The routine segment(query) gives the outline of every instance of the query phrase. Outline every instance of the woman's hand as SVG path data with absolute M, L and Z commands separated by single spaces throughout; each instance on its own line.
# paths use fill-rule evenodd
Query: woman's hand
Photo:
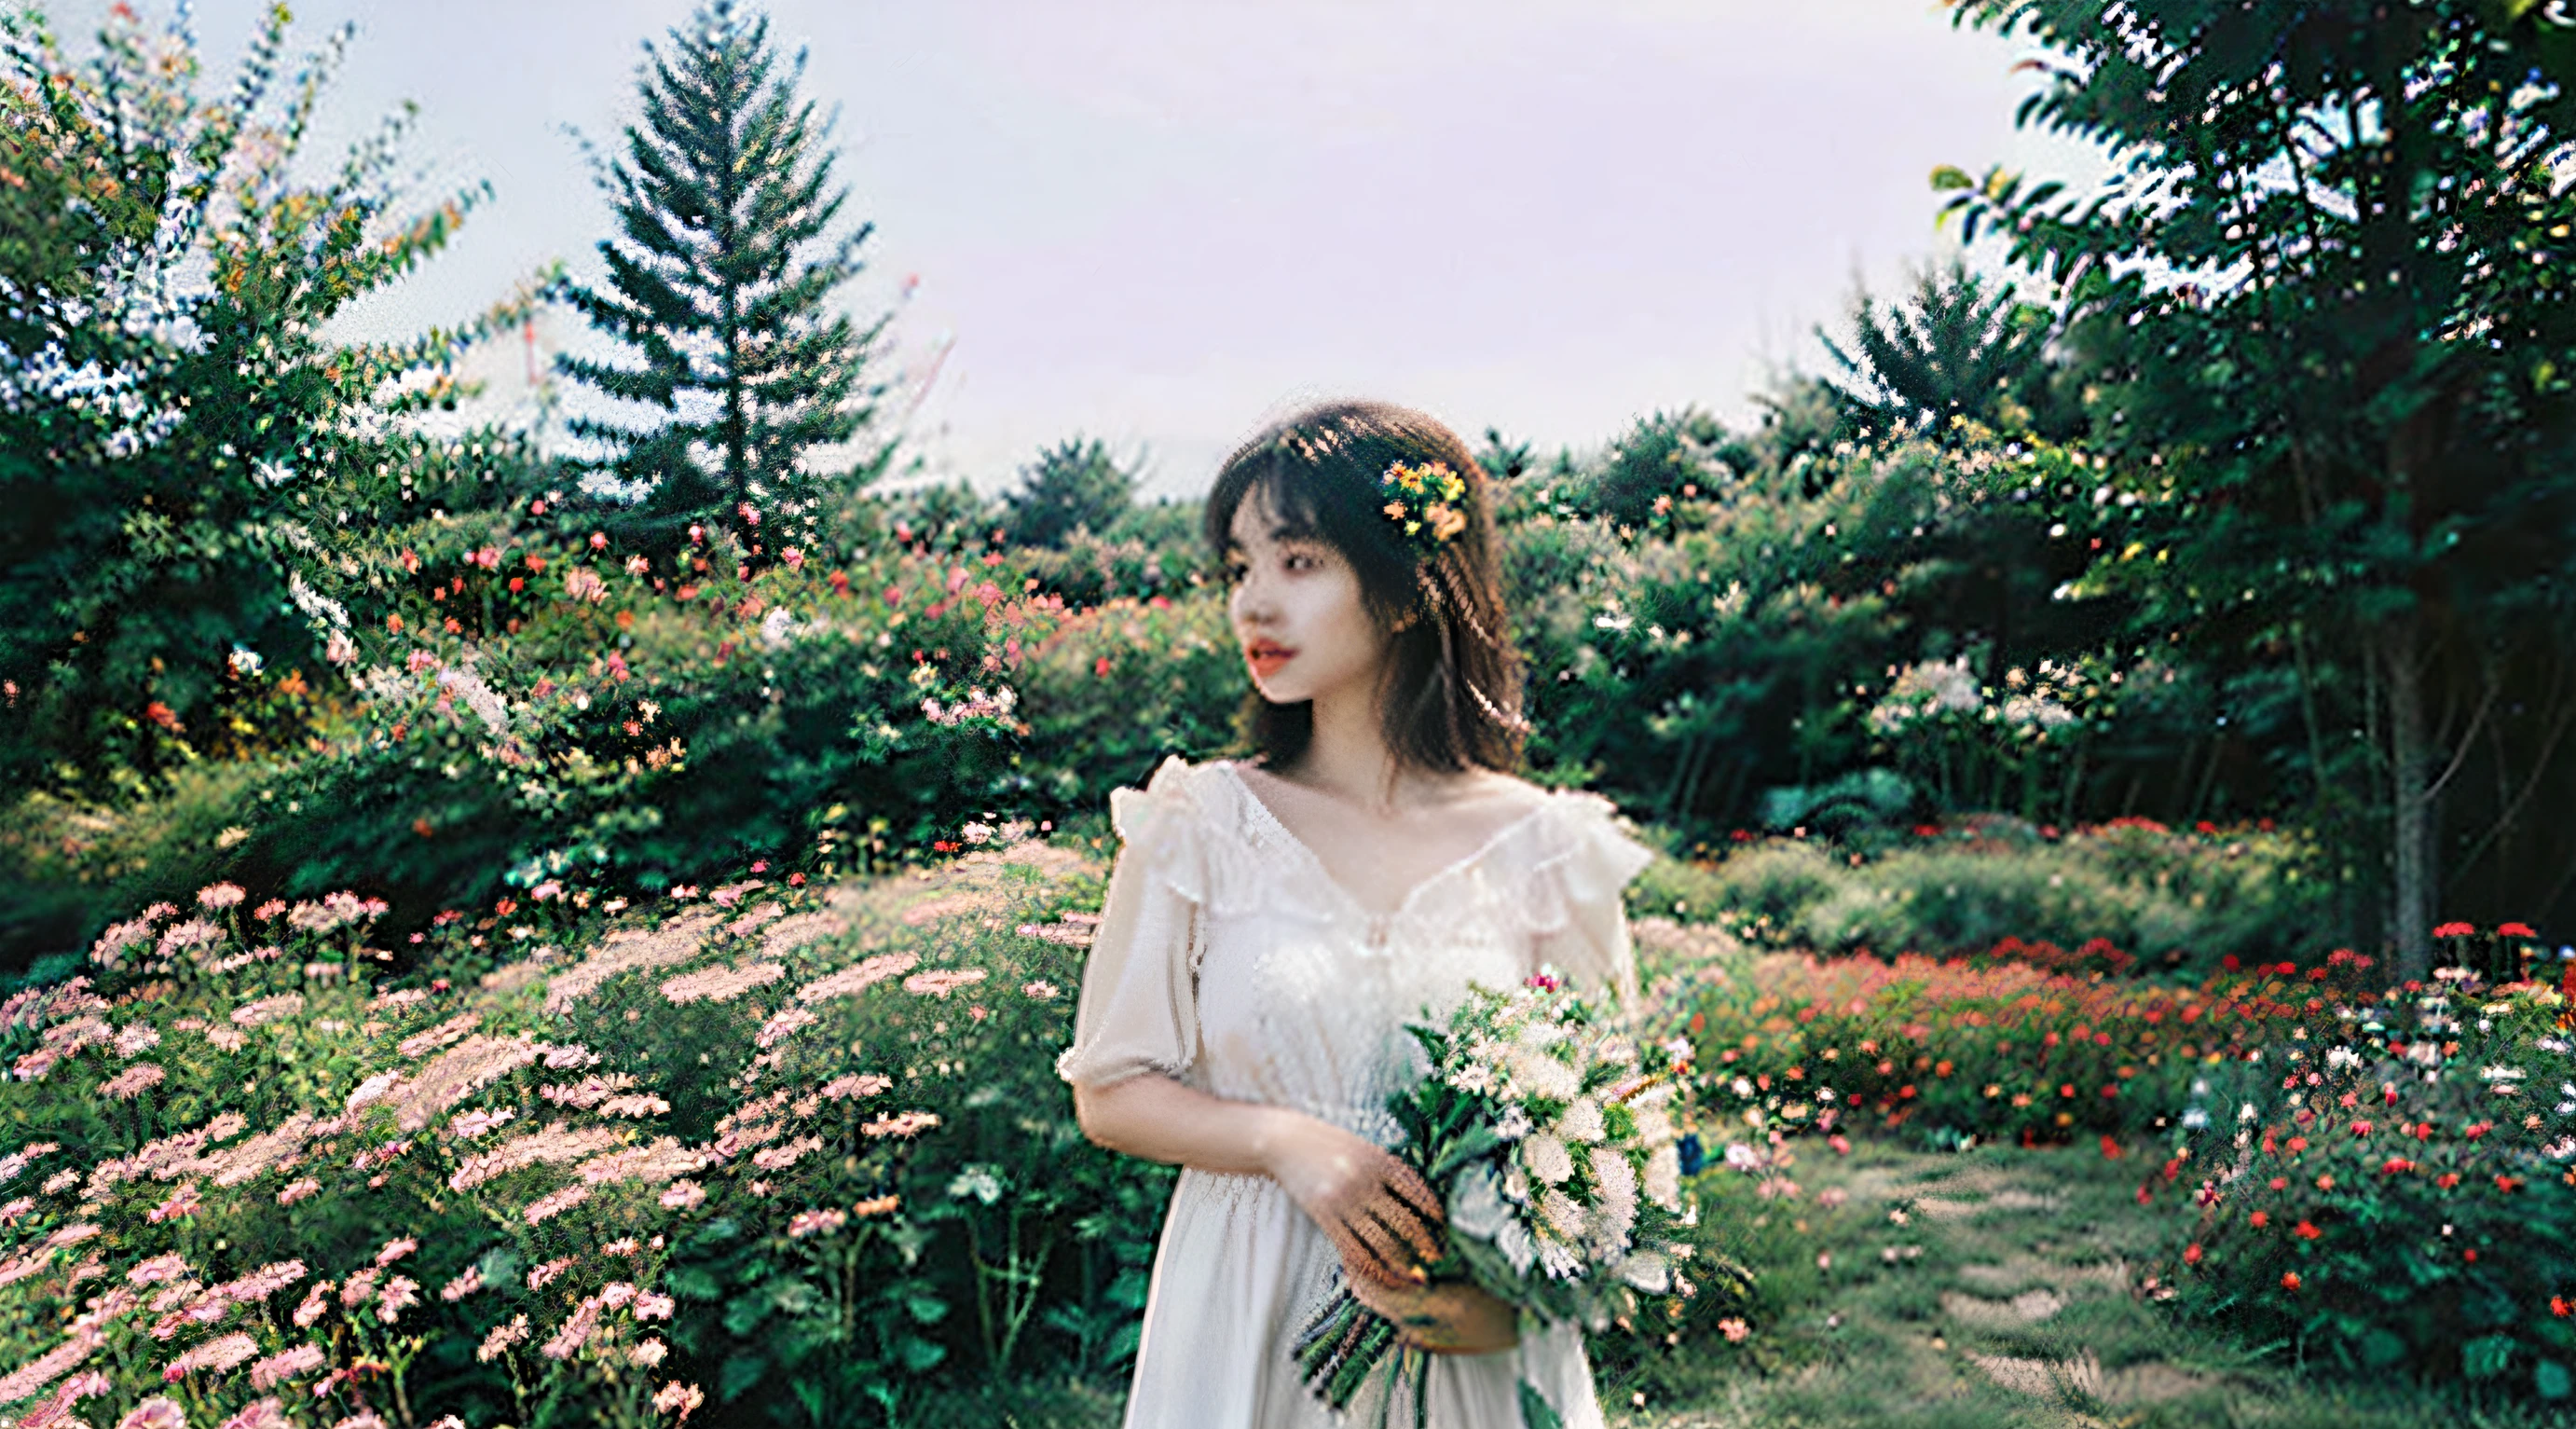
M 1468 1282 L 1448 1281 L 1433 1285 L 1391 1289 L 1351 1278 L 1352 1293 L 1360 1302 L 1397 1326 L 1399 1342 L 1438 1354 L 1488 1354 L 1517 1346 L 1517 1316 L 1510 1305 Z
M 1420 1288 L 1428 1278 L 1422 1264 L 1438 1256 L 1437 1229 L 1443 1218 L 1437 1198 L 1412 1168 L 1362 1137 L 1314 1117 L 1292 1113 L 1282 1117 L 1265 1144 L 1264 1170 L 1332 1241 L 1351 1280 L 1391 1290 Z

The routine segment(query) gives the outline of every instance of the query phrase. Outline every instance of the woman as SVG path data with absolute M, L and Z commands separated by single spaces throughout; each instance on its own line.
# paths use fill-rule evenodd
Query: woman
M 1228 459 L 1208 499 L 1205 533 L 1228 565 L 1230 620 L 1250 666 L 1250 761 L 1167 759 L 1145 789 L 1112 792 L 1119 853 L 1084 978 L 1074 1043 L 1058 1062 L 1087 1136 L 1110 1149 L 1183 1166 L 1158 1250 L 1125 1423 L 1152 1429 L 1285 1429 L 1334 1421 L 1300 1381 L 1290 1348 L 1305 1319 L 1335 1291 L 1335 1271 L 1435 1357 L 1420 1389 L 1432 1426 L 1497 1429 L 1520 1424 L 1519 1384 L 1535 1387 L 1569 1427 L 1601 1424 L 1579 1328 L 1516 1322 L 1512 1309 L 1472 1286 L 1421 1284 L 1444 1208 L 1387 1148 L 1400 1140 L 1384 1101 L 1427 1070 L 1403 1022 L 1450 1011 L 1473 983 L 1508 987 L 1550 962 L 1589 988 L 1633 998 L 1635 978 L 1619 891 L 1652 855 L 1618 830 L 1605 798 L 1541 789 L 1509 774 L 1521 755 L 1517 659 L 1504 637 L 1489 486 L 1457 435 L 1425 415 L 1378 403 L 1337 403 L 1308 410 L 1262 433 Z

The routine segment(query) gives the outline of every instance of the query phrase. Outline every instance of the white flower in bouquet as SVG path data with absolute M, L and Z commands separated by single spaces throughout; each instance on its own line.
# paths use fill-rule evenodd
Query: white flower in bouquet
M 1519 1159 L 1529 1174 L 1549 1186 L 1559 1186 L 1572 1177 L 1575 1168 L 1569 1149 L 1556 1135 L 1541 1131 L 1526 1138 L 1522 1143 Z
M 1680 1212 L 1680 1156 L 1678 1146 L 1669 1143 L 1658 1147 L 1650 1156 L 1642 1180 L 1643 1193 L 1652 1202 L 1668 1211 Z
M 1570 1105 L 1558 1124 L 1557 1133 L 1563 1140 L 1571 1142 L 1594 1143 L 1602 1141 L 1607 1134 L 1600 1104 L 1589 1098 L 1579 1098 Z
M 1591 1152 L 1590 1165 L 1599 1199 L 1594 1230 L 1597 1243 L 1606 1251 L 1624 1250 L 1637 1215 L 1637 1177 L 1625 1155 L 1616 1149 L 1604 1147 Z

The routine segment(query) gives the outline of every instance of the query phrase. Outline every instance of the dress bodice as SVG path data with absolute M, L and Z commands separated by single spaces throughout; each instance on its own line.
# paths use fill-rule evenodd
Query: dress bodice
M 1420 1048 L 1403 1028 L 1410 1019 L 1444 1019 L 1474 984 L 1509 987 L 1550 961 L 1591 987 L 1633 996 L 1634 977 L 1618 891 L 1651 854 L 1618 829 L 1610 801 L 1588 792 L 1553 790 L 1474 849 L 1417 882 L 1392 912 L 1363 907 L 1252 790 L 1230 760 L 1193 765 L 1173 756 L 1143 789 L 1112 793 L 1113 820 L 1124 843 L 1087 974 L 1075 1045 L 1058 1065 L 1070 1080 L 1102 1080 L 1152 1066 L 1219 1096 L 1295 1107 L 1387 1144 L 1395 1134 L 1384 1100 L 1423 1071 Z M 1141 1025 L 1120 1018 L 1119 1009 L 1149 1002 L 1154 1016 Z M 1168 981 L 1157 989 L 1145 971 L 1160 952 Z

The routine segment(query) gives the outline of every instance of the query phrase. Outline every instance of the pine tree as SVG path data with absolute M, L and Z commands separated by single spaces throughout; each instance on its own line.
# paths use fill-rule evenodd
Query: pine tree
M 1865 432 L 1884 433 L 1922 429 L 1939 440 L 1952 430 L 1950 418 L 1963 415 L 1991 426 L 2029 427 L 2038 409 L 2050 409 L 2048 344 L 2053 334 L 2053 314 L 2020 300 L 2013 284 L 1993 284 L 1955 259 L 1946 269 L 1927 267 L 1916 276 L 1914 291 L 1900 302 L 1883 304 L 1865 292 L 1854 303 L 1849 336 L 1842 343 L 1819 327 L 1818 335 L 1841 375 L 1826 381 L 1848 421 Z
M 835 290 L 861 270 L 857 255 L 873 224 L 832 235 L 848 192 L 833 183 L 830 126 L 798 92 L 806 58 L 801 50 L 782 74 L 765 17 L 713 0 L 672 32 L 668 54 L 648 43 L 638 85 L 643 120 L 624 129 L 623 153 L 601 176 L 616 214 L 618 235 L 598 245 L 608 271 L 605 289 L 571 285 L 567 299 L 599 329 L 640 354 L 638 366 L 559 356 L 558 370 L 607 396 L 661 409 L 661 420 L 638 425 L 593 415 L 567 423 L 570 434 L 608 449 L 586 467 L 610 478 L 638 507 L 633 536 L 664 540 L 692 522 L 750 523 L 743 540 L 778 546 L 814 537 L 826 489 L 841 481 L 862 487 L 886 470 L 894 448 L 883 442 L 837 473 L 810 470 L 814 449 L 853 443 L 874 424 L 884 384 L 870 380 L 868 363 L 887 318 L 862 328 L 827 306 Z
M 1101 442 L 1075 436 L 1041 452 L 1036 461 L 1022 472 L 1023 488 L 1005 495 L 1011 539 L 1021 545 L 1060 547 L 1078 526 L 1102 536 L 1132 507 L 1137 478 L 1117 464 Z

